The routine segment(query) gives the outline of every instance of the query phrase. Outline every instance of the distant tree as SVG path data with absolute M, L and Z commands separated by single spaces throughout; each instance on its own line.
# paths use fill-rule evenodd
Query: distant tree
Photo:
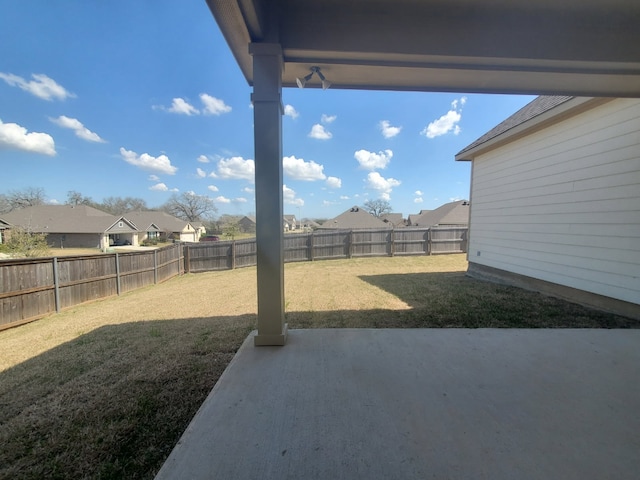
M 96 204 L 91 197 L 86 197 L 79 192 L 74 190 L 72 190 L 67 192 L 67 198 L 66 205 L 86 205 L 94 207 L 96 206 Z
M 223 231 L 224 235 L 230 240 L 234 240 L 236 236 L 240 233 L 240 225 L 236 222 L 232 222 L 234 223 L 228 223 L 224 226 Z
M 4 194 L 0 194 L 0 213 L 7 213 L 11 211 L 12 210 L 10 202 L 8 196 Z
M 364 209 L 376 217 L 380 218 L 381 216 L 392 212 L 392 208 L 390 204 L 387 200 L 381 199 L 374 200 L 367 200 L 364 204 Z
M 106 197 L 102 202 L 96 205 L 97 208 L 113 215 L 120 215 L 134 211 L 143 211 L 149 209 L 146 203 L 146 201 L 140 198 L 132 197 Z
M 44 204 L 46 196 L 44 190 L 41 188 L 28 187 L 22 190 L 13 190 L 6 194 L 0 195 L 0 210 L 3 214 L 17 209 Z
M 198 195 L 192 192 L 185 192 L 179 195 L 173 194 L 163 206 L 162 210 L 178 218 L 189 221 L 200 221 L 210 219 L 218 211 L 212 199 L 205 195 Z
M 12 228 L 10 234 L 4 247 L 5 251 L 9 252 L 16 256 L 27 257 L 38 257 L 47 256 L 49 249 L 49 247 L 46 241 L 47 234 L 43 233 L 33 233 L 26 229 L 21 228 Z

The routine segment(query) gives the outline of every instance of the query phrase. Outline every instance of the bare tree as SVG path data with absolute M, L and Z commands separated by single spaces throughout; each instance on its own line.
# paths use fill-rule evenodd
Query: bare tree
M 218 211 L 212 199 L 205 195 L 198 195 L 192 192 L 185 192 L 179 195 L 173 194 L 163 206 L 162 209 L 166 212 L 176 217 L 189 221 L 199 221 L 209 219 Z
M 368 200 L 364 203 L 364 207 L 366 211 L 379 218 L 383 215 L 387 214 L 392 212 L 392 208 L 390 204 L 387 200 L 381 199 L 377 199 L 375 200 Z
M 96 204 L 91 197 L 86 197 L 79 192 L 74 190 L 72 190 L 67 192 L 67 198 L 66 205 L 86 205 L 94 207 L 96 206 Z
M 120 215 L 128 212 L 148 210 L 148 207 L 144 199 L 132 197 L 106 197 L 102 203 L 96 205 L 96 208 L 115 215 Z
M 13 190 L 5 195 L 0 195 L 0 211 L 6 213 L 17 209 L 44 204 L 46 196 L 44 191 L 42 188 L 28 187 L 22 190 Z

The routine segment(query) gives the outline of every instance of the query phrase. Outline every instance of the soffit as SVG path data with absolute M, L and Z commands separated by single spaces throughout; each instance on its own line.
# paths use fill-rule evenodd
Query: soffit
M 295 78 L 308 74 L 310 66 L 319 66 L 334 88 L 556 94 L 592 96 L 640 96 L 640 2 L 633 0 L 478 0 L 206 0 L 249 84 L 253 82 L 252 60 L 247 45 L 252 42 L 278 43 L 282 46 L 284 66 L 283 87 L 296 87 Z M 308 83 L 309 88 L 320 87 L 316 78 Z

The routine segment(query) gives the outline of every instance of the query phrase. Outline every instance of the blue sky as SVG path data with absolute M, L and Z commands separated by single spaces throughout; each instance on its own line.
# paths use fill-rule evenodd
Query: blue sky
M 79 0 L 3 0 L 0 13 L 0 193 L 31 187 L 44 188 L 49 202 L 65 203 L 68 191 L 75 190 L 98 201 L 110 196 L 133 196 L 145 199 L 150 207 L 164 203 L 173 192 L 193 192 L 213 198 L 219 214 L 249 214 L 255 211 L 253 172 L 253 114 L 250 104 L 250 89 L 237 66 L 204 0 L 113 0 L 106 2 Z M 386 198 L 395 210 L 406 215 L 469 196 L 470 164 L 453 161 L 455 154 L 535 97 L 524 96 L 304 89 L 284 89 L 283 145 L 285 212 L 299 217 L 330 218 L 369 199 Z

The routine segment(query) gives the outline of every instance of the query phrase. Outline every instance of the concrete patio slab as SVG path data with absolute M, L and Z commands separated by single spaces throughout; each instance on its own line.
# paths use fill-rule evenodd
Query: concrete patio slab
M 405 329 L 322 329 L 290 331 L 286 347 L 253 347 L 253 333 L 245 342 L 194 418 L 156 478 L 160 480 L 175 479 L 435 479 L 638 479 L 640 470 L 640 330 Z

